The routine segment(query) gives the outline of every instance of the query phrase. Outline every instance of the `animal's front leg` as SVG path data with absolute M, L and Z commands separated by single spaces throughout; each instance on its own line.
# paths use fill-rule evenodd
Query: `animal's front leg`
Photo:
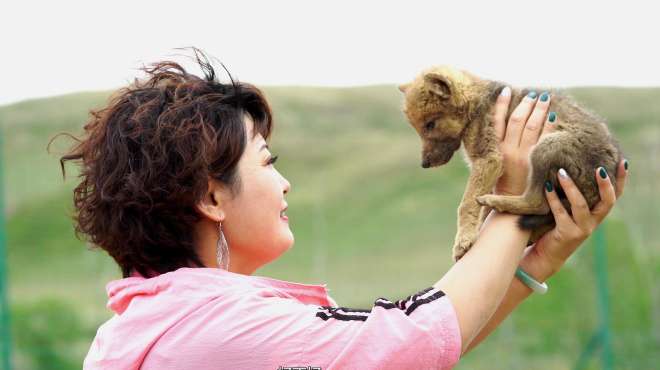
M 502 163 L 498 156 L 493 156 L 493 158 L 481 160 L 474 163 L 461 203 L 458 209 L 458 227 L 453 248 L 453 260 L 457 261 L 471 248 L 477 237 L 481 221 L 480 216 L 481 206 L 477 201 L 477 197 L 491 192 L 497 180 L 502 172 Z
M 483 204 L 480 208 L 480 212 L 478 224 L 479 229 L 480 229 L 486 218 L 489 215 L 493 208 L 488 206 L 483 206 Z

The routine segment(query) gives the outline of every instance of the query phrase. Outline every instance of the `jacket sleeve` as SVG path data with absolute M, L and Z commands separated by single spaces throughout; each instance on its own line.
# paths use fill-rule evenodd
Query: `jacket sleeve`
M 377 298 L 369 309 L 328 306 L 317 306 L 304 304 L 292 299 L 276 298 L 264 307 L 273 320 L 289 323 L 286 327 L 276 326 L 281 329 L 277 337 L 285 342 L 300 344 L 295 352 L 283 351 L 278 353 L 288 353 L 290 358 L 280 358 L 282 368 L 291 367 L 330 369 L 450 369 L 458 362 L 461 352 L 461 337 L 456 313 L 448 296 L 438 289 L 429 287 L 398 301 L 393 302 L 385 298 Z

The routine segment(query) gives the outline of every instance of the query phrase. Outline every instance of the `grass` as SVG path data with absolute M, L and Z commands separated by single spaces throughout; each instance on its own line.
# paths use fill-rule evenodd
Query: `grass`
M 258 270 L 256 274 L 305 283 L 327 283 L 332 296 L 343 306 L 370 307 L 377 296 L 398 299 L 435 283 L 450 267 L 457 206 L 469 173 L 459 156 L 438 171 L 423 170 L 419 164 L 419 140 L 400 113 L 400 94 L 394 85 L 356 88 L 265 88 L 266 94 L 273 105 L 277 125 L 269 147 L 280 156 L 277 166 L 293 186 L 288 196 L 290 223 L 296 239 L 294 247 L 276 261 Z M 7 213 L 9 282 L 15 333 L 26 332 L 15 345 L 17 368 L 47 368 L 49 363 L 62 367 L 80 365 L 98 325 L 112 316 L 106 307 L 105 283 L 121 276 L 113 261 L 102 251 L 89 251 L 84 242 L 74 238 L 70 212 L 77 171 L 74 166 L 67 167 L 67 182 L 62 181 L 58 157 L 71 142 L 62 137 L 54 141 L 51 155 L 44 150 L 50 137 L 64 130 L 78 135 L 90 109 L 104 104 L 108 91 L 32 100 L 0 108 L 0 125 L 5 139 L 4 158 Z M 625 195 L 605 223 L 611 306 L 610 322 L 617 369 L 650 369 L 660 362 L 660 292 L 657 286 L 660 269 L 660 237 L 657 227 L 658 209 L 660 129 L 660 89 L 584 88 L 567 91 L 608 120 L 612 130 L 620 140 L 632 167 Z M 532 295 L 487 340 L 460 362 L 456 369 L 518 368 L 571 369 L 598 322 L 593 263 L 594 246 L 587 242 L 549 282 L 550 290 L 547 295 Z M 44 329 L 31 323 L 65 315 L 78 330 L 66 340 L 70 349 L 59 357 L 58 327 Z M 35 355 L 34 346 L 53 349 Z

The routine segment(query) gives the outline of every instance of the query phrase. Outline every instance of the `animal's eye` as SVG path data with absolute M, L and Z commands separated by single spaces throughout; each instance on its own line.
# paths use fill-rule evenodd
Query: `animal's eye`
M 435 126 L 435 121 L 430 121 L 425 124 L 425 129 L 428 131 L 432 130 Z

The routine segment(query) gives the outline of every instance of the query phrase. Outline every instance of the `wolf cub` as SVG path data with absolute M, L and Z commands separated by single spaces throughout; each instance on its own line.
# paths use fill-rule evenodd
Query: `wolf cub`
M 569 213 L 570 206 L 556 178 L 558 168 L 564 168 L 584 195 L 590 209 L 601 199 L 594 175 L 595 170 L 599 165 L 605 168 L 615 185 L 616 166 L 623 157 L 619 145 L 609 132 L 604 119 L 580 106 L 568 96 L 554 89 L 512 88 L 507 121 L 514 108 L 531 91 L 549 91 L 552 97 L 549 110 L 557 113 L 555 132 L 541 137 L 530 153 L 530 173 L 525 192 L 521 196 L 490 195 L 502 171 L 502 157 L 490 114 L 501 91 L 506 85 L 501 82 L 482 79 L 468 72 L 447 66 L 434 66 L 423 71 L 411 82 L 399 85 L 399 90 L 404 93 L 403 112 L 422 140 L 421 164 L 425 169 L 446 164 L 462 144 L 470 171 L 468 183 L 458 210 L 458 225 L 452 256 L 456 262 L 469 250 L 476 239 L 480 225 L 491 207 L 503 212 L 523 215 L 519 220 L 519 227 L 533 231 L 529 243 L 534 242 L 547 231 L 554 227 L 554 219 L 544 194 L 544 182 L 550 181 Z

